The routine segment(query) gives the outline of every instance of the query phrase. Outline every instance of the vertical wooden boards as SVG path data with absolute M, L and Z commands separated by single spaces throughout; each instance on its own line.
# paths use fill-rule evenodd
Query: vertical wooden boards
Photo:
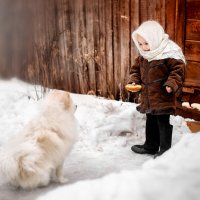
M 191 82 L 191 77 L 196 76 L 196 72 L 197 74 L 199 70 L 196 69 L 199 68 L 200 56 L 199 57 L 200 53 L 200 1 L 198 0 L 187 0 L 186 3 L 186 23 L 185 50 L 186 59 L 189 60 L 187 67 L 187 73 L 190 78 L 189 82 Z M 196 80 L 197 84 L 196 83 L 197 87 L 199 83 L 196 77 L 194 80 L 194 83 Z M 188 81 L 187 79 L 186 82 Z
M 73 8 L 73 5 L 69 5 L 69 2 L 66 0 L 59 0 L 59 3 L 57 4 L 58 8 L 58 27 L 60 35 L 59 40 L 59 45 L 60 61 L 60 65 L 61 75 L 60 80 L 61 78 L 63 82 L 62 87 L 64 90 L 73 91 L 73 81 L 72 83 L 70 78 L 73 74 L 75 80 L 76 76 L 77 78 L 75 71 L 72 75 L 71 70 L 72 68 L 73 70 L 73 64 L 72 47 L 73 49 L 72 40 L 73 40 L 72 35 L 74 30 L 71 26 L 70 21 L 71 21 L 70 17 L 74 17 L 74 13 L 69 12 L 71 11 L 69 10 Z M 74 89 L 79 92 L 79 90 L 78 86 Z
M 165 27 L 165 0 L 154 0 L 150 1 L 142 0 L 140 2 L 140 22 L 142 22 L 148 20 L 155 20 L 162 24 L 163 27 Z
M 111 98 L 122 99 L 126 96 L 124 89 L 129 72 L 130 66 L 133 65 L 138 53 L 132 41 L 131 34 L 144 20 L 157 20 L 165 29 L 169 36 L 183 48 L 185 44 L 185 14 L 187 11 L 187 16 L 186 37 L 186 51 L 187 57 L 197 62 L 198 58 L 193 56 L 199 52 L 199 21 L 198 0 L 112 0 L 51 0 L 47 1 L 31 0 L 26 5 L 25 0 L 19 0 L 11 5 L 11 10 L 22 9 L 31 9 L 31 23 L 35 24 L 30 28 L 32 37 L 29 41 L 33 42 L 33 46 L 29 45 L 30 51 L 24 51 L 26 47 L 22 45 L 16 40 L 15 31 L 6 35 L 10 38 L 15 38 L 12 44 L 8 42 L 5 50 L 0 47 L 0 51 L 3 55 L 10 54 L 2 62 L 2 66 L 10 65 L 8 72 L 5 72 L 5 67 L 0 72 L 11 73 L 15 73 L 23 69 L 27 72 L 28 80 L 42 84 L 46 86 L 63 89 L 73 92 L 87 94 L 90 90 L 95 94 Z M 11 0 L 2 0 L 1 5 L 5 7 Z M 0 44 L 5 45 L 3 39 L 6 34 L 4 32 L 4 36 L 0 36 Z M 14 27 L 17 27 L 19 23 L 13 20 Z M 19 52 L 15 54 L 18 45 Z M 18 66 L 12 67 L 16 62 Z M 12 45 L 16 46 L 14 51 Z M 194 12 L 189 11 L 193 8 Z M 187 10 L 185 6 L 187 1 Z M 28 27 L 25 23 L 24 27 Z
M 105 13 L 106 9 L 106 0 L 98 0 L 98 7 L 97 11 L 98 15 L 98 23 L 96 23 L 97 27 L 96 26 L 94 35 L 95 34 L 96 41 L 97 47 L 96 45 L 95 59 L 95 63 L 96 73 L 97 83 L 96 87 L 97 91 L 97 95 L 104 96 L 108 95 L 107 94 L 107 82 L 106 63 L 106 39 L 106 25 L 105 27 L 106 20 L 108 20 L 110 19 L 106 19 Z
M 74 24 L 73 34 L 72 41 L 71 41 L 73 45 L 73 53 L 72 51 L 74 66 L 76 66 L 79 80 L 79 83 L 80 93 L 87 93 L 89 89 L 89 78 L 88 74 L 87 57 L 87 49 L 86 30 L 86 17 L 84 11 L 84 1 L 76 0 L 74 1 L 74 11 L 72 7 L 71 8 L 70 12 L 74 13 L 74 18 L 70 19 L 71 24 Z M 71 3 L 73 3 L 71 1 L 67 0 Z
M 114 66 L 114 85 L 115 91 L 114 93 L 117 98 L 123 99 L 124 93 L 124 85 L 126 84 L 126 80 L 129 72 L 130 58 L 130 5 L 130 1 L 128 0 L 120 1 L 114 0 L 113 3 L 113 36 Z

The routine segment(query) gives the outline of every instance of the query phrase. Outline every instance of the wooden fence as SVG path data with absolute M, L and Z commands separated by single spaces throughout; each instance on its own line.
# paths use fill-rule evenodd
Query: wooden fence
M 33 83 L 38 83 L 45 86 L 67 90 L 72 92 L 85 94 L 91 91 L 98 95 L 118 99 L 120 98 L 125 99 L 126 93 L 124 90 L 124 86 L 129 73 L 129 69 L 137 55 L 136 50 L 131 39 L 131 32 L 142 22 L 146 20 L 153 19 L 160 22 L 173 40 L 177 41 L 183 48 L 184 42 L 183 34 L 185 19 L 184 20 L 185 4 L 185 0 L 20 0 L 16 1 L 10 0 L 0 0 L 0 15 L 2 20 L 0 22 L 4 28 L 0 32 L 0 53 L 2 57 L 0 61 L 0 72 L 2 77 L 12 76 L 16 76 Z

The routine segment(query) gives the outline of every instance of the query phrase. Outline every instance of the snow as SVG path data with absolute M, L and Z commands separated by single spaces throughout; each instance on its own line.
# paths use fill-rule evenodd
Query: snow
M 80 126 L 80 136 L 70 155 L 66 158 L 64 168 L 65 175 L 69 180 L 68 184 L 62 185 L 51 183 L 48 187 L 29 190 L 16 189 L 12 187 L 4 180 L 0 178 L 0 200 L 62 200 L 66 199 L 75 200 L 97 200 L 101 199 L 106 200 L 131 200 L 135 199 L 140 200 L 175 200 L 179 199 L 184 200 L 194 200 L 199 199 L 200 191 L 200 133 L 191 133 L 186 124 L 186 120 L 179 116 L 171 116 L 170 121 L 174 125 L 173 134 L 173 143 L 172 148 L 160 157 L 154 159 L 149 155 L 141 155 L 133 153 L 130 149 L 133 144 L 141 144 L 144 142 L 145 120 L 145 116 L 136 111 L 136 104 L 125 102 L 104 99 L 89 95 L 71 94 L 74 101 L 77 105 L 76 117 Z M 10 138 L 14 135 L 19 133 L 27 122 L 38 112 L 40 104 L 40 100 L 43 96 L 42 87 L 31 85 L 16 79 L 10 80 L 0 80 L 0 148 Z

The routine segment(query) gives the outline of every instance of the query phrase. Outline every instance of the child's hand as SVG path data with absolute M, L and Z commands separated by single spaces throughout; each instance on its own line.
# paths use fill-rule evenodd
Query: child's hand
M 169 94 L 170 93 L 172 92 L 172 88 L 168 86 L 166 86 L 166 90 Z

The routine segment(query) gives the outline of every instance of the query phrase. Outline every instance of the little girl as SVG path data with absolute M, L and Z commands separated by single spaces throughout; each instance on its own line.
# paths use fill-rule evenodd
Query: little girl
M 145 129 L 146 139 L 144 145 L 135 145 L 131 147 L 133 152 L 143 154 L 151 154 L 155 157 L 162 155 L 167 150 L 171 147 L 172 135 L 172 131 L 173 127 L 170 123 L 170 115 L 175 113 L 175 100 L 177 91 L 181 88 L 184 78 L 185 59 L 180 47 L 169 38 L 169 37 L 164 31 L 163 27 L 157 21 L 146 21 L 139 26 L 132 34 L 132 38 L 140 54 L 136 60 L 134 66 L 132 66 L 130 71 L 129 84 L 142 84 L 140 104 L 137 108 L 138 111 L 146 114 L 146 131 Z

